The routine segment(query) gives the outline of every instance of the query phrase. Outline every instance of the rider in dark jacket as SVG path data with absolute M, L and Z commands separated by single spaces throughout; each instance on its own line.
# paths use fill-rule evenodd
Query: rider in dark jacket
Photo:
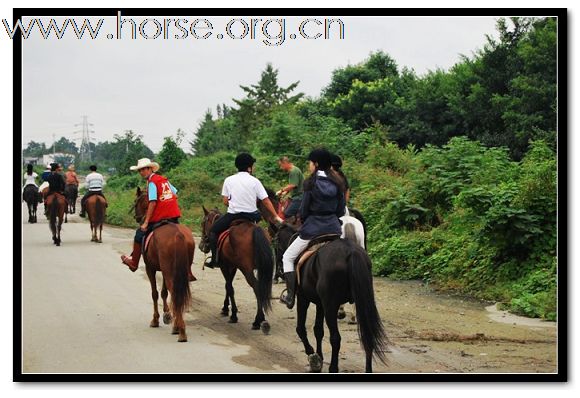
M 316 149 L 311 152 L 308 158 L 311 175 L 304 183 L 304 194 L 299 214 L 302 220 L 302 225 L 299 231 L 299 235 L 286 250 L 283 256 L 284 277 L 286 281 L 288 293 L 282 300 L 289 308 L 293 308 L 296 282 L 296 273 L 294 269 L 294 263 L 296 259 L 308 245 L 311 240 L 317 236 L 327 234 L 341 235 L 341 223 L 339 218 L 345 214 L 344 181 L 337 173 L 331 170 L 330 153 L 324 149 Z

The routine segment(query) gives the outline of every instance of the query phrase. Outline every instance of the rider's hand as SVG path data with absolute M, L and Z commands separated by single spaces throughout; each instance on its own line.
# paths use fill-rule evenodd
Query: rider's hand
M 275 219 L 276 224 L 281 224 L 285 221 L 283 219 L 278 216 Z
M 146 222 L 145 222 L 141 225 L 140 229 L 144 232 L 146 232 L 148 227 L 148 223 Z
M 280 190 L 276 192 L 276 196 L 281 196 L 281 195 L 283 192 L 284 191 Z

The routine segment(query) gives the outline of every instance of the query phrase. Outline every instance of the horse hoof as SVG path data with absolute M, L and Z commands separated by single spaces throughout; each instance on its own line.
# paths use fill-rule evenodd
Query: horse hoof
M 178 338 L 178 342 L 187 342 L 187 337 L 185 334 L 184 336 L 181 336 Z
M 171 314 L 167 312 L 163 314 L 163 323 L 167 325 L 168 323 L 169 325 L 172 319 Z
M 253 323 L 251 329 L 254 330 L 258 330 L 260 329 L 260 325 L 258 324 Z
M 315 353 L 316 354 L 313 354 L 309 355 L 308 360 L 309 360 L 310 372 L 315 373 L 320 373 L 322 369 L 323 362 L 319 355 Z
M 340 319 L 344 319 L 346 316 L 346 312 L 343 310 L 339 310 L 337 314 L 337 318 Z
M 353 325 L 357 324 L 356 318 L 353 316 L 348 322 L 348 324 Z
M 229 315 L 229 311 L 227 310 L 222 310 L 220 313 L 221 316 L 225 316 L 224 317 Z
M 179 334 L 179 328 L 175 327 L 172 329 L 172 334 L 175 335 Z
M 231 316 L 228 322 L 229 323 L 237 323 L 238 321 L 237 317 L 233 318 Z
M 150 327 L 152 328 L 156 328 L 159 327 L 159 321 L 157 320 L 152 320 L 150 323 Z
M 271 329 L 270 325 L 267 321 L 263 321 L 261 325 L 261 329 L 264 334 L 267 335 L 270 333 L 270 329 Z
M 102 243 L 102 239 L 99 239 L 98 241 L 97 239 L 97 243 Z

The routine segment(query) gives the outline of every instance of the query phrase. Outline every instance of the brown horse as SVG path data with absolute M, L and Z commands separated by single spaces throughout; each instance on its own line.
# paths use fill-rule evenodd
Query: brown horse
M 68 208 L 67 210 L 69 214 L 75 214 L 76 208 L 76 203 L 78 196 L 78 185 L 74 184 L 66 184 L 64 193 L 68 203 Z
M 50 228 L 52 232 L 52 237 L 53 241 L 56 246 L 60 246 L 61 240 L 60 236 L 61 228 L 63 221 L 66 215 L 66 200 L 64 196 L 59 193 L 54 193 L 47 196 L 46 203 L 48 211 L 49 222 Z
M 150 327 L 159 327 L 158 294 L 156 280 L 156 272 L 161 271 L 163 278 L 163 284 L 161 295 L 163 302 L 163 323 L 170 324 L 173 315 L 174 322 L 171 334 L 179 334 L 178 342 L 187 342 L 186 328 L 183 313 L 190 304 L 191 300 L 191 294 L 189 286 L 188 271 L 193 262 L 195 244 L 191 230 L 180 224 L 168 223 L 155 229 L 143 256 L 146 266 L 146 271 L 151 285 L 154 311 Z M 142 191 L 138 187 L 134 207 L 136 221 L 140 223 L 144 220 L 149 202 L 146 191 Z M 171 295 L 171 314 L 167 303 L 168 291 Z
M 102 196 L 98 195 L 91 195 L 86 201 L 86 208 L 90 224 L 92 236 L 91 242 L 102 243 L 102 231 L 103 225 L 106 215 L 106 200 Z M 97 236 L 97 230 L 98 232 L 98 239 Z
M 229 305 L 231 301 L 231 310 L 230 323 L 237 323 L 237 308 L 234 296 L 233 280 L 238 268 L 242 272 L 248 284 L 253 288 L 257 301 L 257 312 L 252 326 L 253 330 L 261 329 L 266 335 L 270 329 L 270 324 L 266 321 L 264 312 L 268 312 L 271 308 L 272 279 L 274 267 L 274 262 L 272 252 L 270 248 L 270 237 L 262 228 L 249 221 L 241 220 L 235 220 L 229 230 L 229 235 L 224 240 L 218 254 L 218 258 L 221 270 L 226 282 L 225 286 L 226 294 L 223 307 L 221 311 L 221 316 L 227 316 L 229 312 Z M 202 239 L 198 247 L 205 253 L 209 253 L 209 232 L 213 224 L 221 215 L 217 209 L 210 211 L 203 207 L 205 216 L 201 223 Z M 257 269 L 257 279 L 253 272 Z

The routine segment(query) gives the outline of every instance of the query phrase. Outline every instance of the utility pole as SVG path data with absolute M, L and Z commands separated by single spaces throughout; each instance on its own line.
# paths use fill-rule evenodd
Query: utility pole
M 54 159 L 56 151 L 55 146 L 55 135 L 54 133 L 52 134 L 53 138 L 53 159 Z
M 91 134 L 95 134 L 93 130 L 89 130 L 89 126 L 93 126 L 93 124 L 88 122 L 88 116 L 84 115 L 82 117 L 82 123 L 78 124 L 75 124 L 75 126 L 82 126 L 82 130 L 76 131 L 75 130 L 75 134 L 82 133 L 80 148 L 79 150 L 80 154 L 80 158 L 81 162 L 88 161 L 90 162 L 92 159 L 90 143 L 91 143 Z

